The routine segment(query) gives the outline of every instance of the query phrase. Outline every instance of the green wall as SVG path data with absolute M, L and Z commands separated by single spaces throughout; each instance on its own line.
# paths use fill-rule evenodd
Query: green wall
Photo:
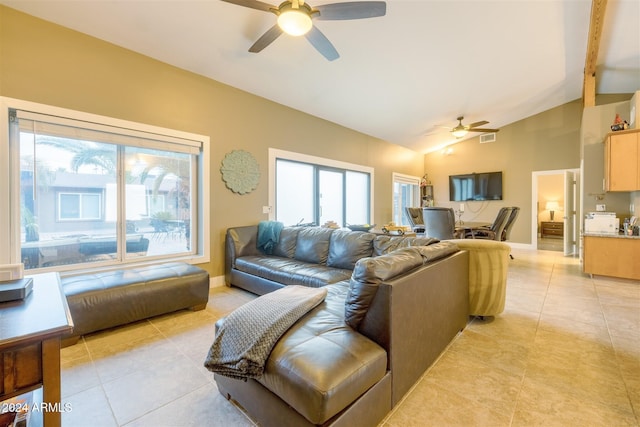
M 565 104 L 502 127 L 497 134 L 497 141 L 480 145 L 478 136 L 451 146 L 452 153 L 433 152 L 425 156 L 425 171 L 434 185 L 436 205 L 459 209 L 459 203 L 449 202 L 448 175 L 473 172 L 503 171 L 503 201 L 467 202 L 463 220 L 492 222 L 501 206 L 521 206 L 520 215 L 511 233 L 510 240 L 515 243 L 532 244 L 531 239 L 532 215 L 537 216 L 536 206 L 532 206 L 532 173 L 537 172 L 584 168 L 584 187 L 578 190 L 585 211 L 594 210 L 593 197 L 588 195 L 594 192 L 601 193 L 603 161 L 603 137 L 608 131 L 616 112 L 628 112 L 629 100 L 633 94 L 597 95 L 596 106 L 585 110 L 580 99 Z M 629 206 L 629 195 L 617 195 L 609 193 L 606 200 L 610 201 L 614 210 L 621 212 L 623 206 Z
M 532 215 L 536 214 L 532 206 L 532 172 L 549 170 L 572 169 L 580 167 L 580 131 L 582 111 L 582 104 L 580 99 L 500 128 L 495 142 L 480 144 L 478 136 L 453 145 L 451 153 L 434 152 L 425 156 L 425 170 L 434 185 L 435 203 L 439 206 L 450 206 L 457 210 L 460 204 L 456 202 L 449 202 L 449 194 L 448 175 L 465 173 L 503 171 L 503 201 L 466 202 L 463 220 L 492 222 L 501 206 L 520 206 L 521 210 L 510 236 L 511 242 L 531 244 Z
M 268 217 L 262 213 L 262 205 L 268 205 L 267 171 L 268 149 L 274 148 L 369 166 L 375 168 L 373 223 L 390 222 L 392 207 L 392 172 L 422 176 L 424 155 L 286 107 L 83 34 L 30 16 L 0 5 L 0 95 L 137 122 L 206 135 L 211 138 L 211 221 L 210 226 L 212 262 L 204 267 L 215 277 L 224 273 L 223 238 L 226 229 L 231 226 L 254 224 Z M 228 190 L 221 179 L 219 168 L 224 155 L 235 149 L 241 149 L 252 153 L 259 163 L 263 179 L 256 190 L 247 195 L 237 195 Z

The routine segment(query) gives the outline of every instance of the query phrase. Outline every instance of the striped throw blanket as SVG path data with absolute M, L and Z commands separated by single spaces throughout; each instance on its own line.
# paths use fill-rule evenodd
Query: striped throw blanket
M 282 335 L 294 324 L 309 311 L 322 302 L 326 296 L 328 290 L 321 288 L 313 288 L 294 285 L 285 287 L 262 296 L 238 308 L 227 316 L 218 331 L 204 364 L 207 369 L 215 373 L 237 379 L 260 378 L 263 374 L 265 365 L 271 351 Z

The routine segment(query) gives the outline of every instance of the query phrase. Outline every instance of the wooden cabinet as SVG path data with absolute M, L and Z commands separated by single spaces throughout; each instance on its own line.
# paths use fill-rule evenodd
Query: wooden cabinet
M 630 279 L 640 280 L 640 264 L 637 258 L 640 253 L 640 238 L 624 238 L 589 236 L 584 236 L 584 260 L 583 269 L 584 273 L 616 277 Z
M 543 221 L 541 224 L 541 238 L 563 238 L 564 223 L 562 222 Z
M 608 134 L 605 143 L 605 191 L 635 191 L 640 190 L 640 129 L 621 131 Z
M 0 329 L 0 372 L 2 376 L 0 383 L 0 402 L 27 392 L 42 388 L 43 402 L 53 410 L 30 414 L 33 416 L 40 415 L 42 419 L 34 423 L 50 427 L 61 426 L 60 353 L 60 336 L 71 332 L 73 325 L 65 296 L 62 292 L 56 272 L 32 276 L 34 281 L 33 290 L 24 300 L 7 302 L 0 304 L 0 318 L 2 322 Z

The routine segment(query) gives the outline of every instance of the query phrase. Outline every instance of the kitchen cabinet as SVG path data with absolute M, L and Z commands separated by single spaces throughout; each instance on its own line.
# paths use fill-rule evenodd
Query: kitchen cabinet
M 584 273 L 638 280 L 640 280 L 640 263 L 637 258 L 640 253 L 640 238 L 636 236 L 627 238 L 623 237 L 614 237 L 592 236 L 584 235 L 584 258 L 583 269 Z
M 640 129 L 634 129 L 609 133 L 605 141 L 605 191 L 635 191 L 640 190 Z

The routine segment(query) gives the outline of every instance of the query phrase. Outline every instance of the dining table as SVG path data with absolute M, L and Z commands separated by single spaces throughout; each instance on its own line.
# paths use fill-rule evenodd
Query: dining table
M 455 225 L 455 236 L 462 234 L 462 238 L 464 238 L 468 231 L 471 233 L 472 238 L 475 238 L 475 232 L 479 230 L 485 229 L 493 225 L 489 222 L 485 222 L 463 221 L 458 221 Z

